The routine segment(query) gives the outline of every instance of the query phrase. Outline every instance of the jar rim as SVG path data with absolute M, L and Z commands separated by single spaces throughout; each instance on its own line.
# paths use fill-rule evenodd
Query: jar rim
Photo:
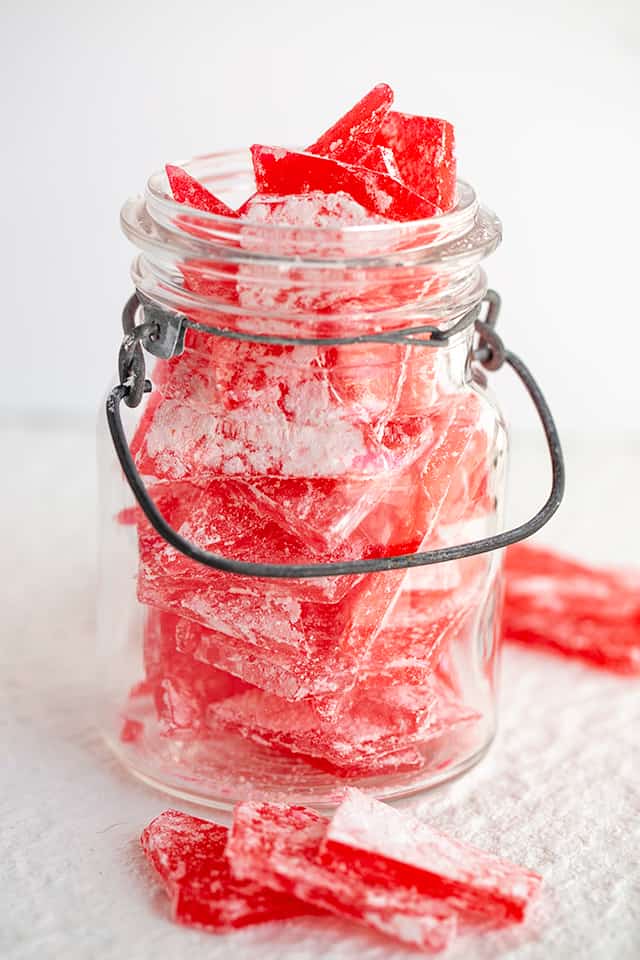
M 496 215 L 481 205 L 472 186 L 463 180 L 457 182 L 457 203 L 452 211 L 432 217 L 403 222 L 389 221 L 350 225 L 333 224 L 324 226 L 256 222 L 248 217 L 229 217 L 198 210 L 175 201 L 171 195 L 166 171 L 151 173 L 143 197 L 132 198 L 122 207 L 121 220 L 124 233 L 138 248 L 156 253 L 167 250 L 190 257 L 208 258 L 214 250 L 218 256 L 222 244 L 232 259 L 256 262 L 293 261 L 298 263 L 337 264 L 365 268 L 412 265 L 445 260 L 449 262 L 470 257 L 476 262 L 493 252 L 501 238 L 501 224 Z M 245 148 L 200 155 L 181 166 L 219 196 L 236 192 L 239 205 L 255 188 L 252 172 L 250 151 Z

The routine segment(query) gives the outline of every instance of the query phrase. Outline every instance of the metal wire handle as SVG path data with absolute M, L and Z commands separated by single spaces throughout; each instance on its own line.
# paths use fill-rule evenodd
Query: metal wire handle
M 513 369 L 529 393 L 544 430 L 552 467 L 552 487 L 546 502 L 531 519 L 505 532 L 463 544 L 428 551 L 374 559 L 308 564 L 278 564 L 245 562 L 226 558 L 202 549 L 181 536 L 163 517 L 152 500 L 134 462 L 124 433 L 120 412 L 120 402 L 137 407 L 143 394 L 153 390 L 150 381 L 144 379 L 144 362 L 140 341 L 157 356 L 170 356 L 182 349 L 181 330 L 186 318 L 153 308 L 156 312 L 151 319 L 137 326 L 134 321 L 139 302 L 135 295 L 128 301 L 123 314 L 125 334 L 119 360 L 121 383 L 112 389 L 106 400 L 107 419 L 116 454 L 129 485 L 141 509 L 156 532 L 178 551 L 197 562 L 214 569 L 240 575 L 275 579 L 328 577 L 369 573 L 428 565 L 467 557 L 500 549 L 529 537 L 545 525 L 557 510 L 564 495 L 565 473 L 562 449 L 553 417 L 539 385 L 523 361 L 505 347 L 495 328 L 501 299 L 494 291 L 488 291 L 485 301 L 488 307 L 485 320 L 469 315 L 480 337 L 473 358 L 486 369 L 494 372 L 506 363 Z M 429 341 L 413 341 L 432 346 L 445 343 L 451 337 L 441 336 L 436 344 Z M 373 335 L 367 339 L 389 342 L 390 335 Z M 270 342 L 300 342 L 284 338 L 262 337 Z M 210 327 L 210 332 L 220 336 L 233 335 Z M 167 331 L 170 327 L 169 339 L 174 345 L 167 345 Z

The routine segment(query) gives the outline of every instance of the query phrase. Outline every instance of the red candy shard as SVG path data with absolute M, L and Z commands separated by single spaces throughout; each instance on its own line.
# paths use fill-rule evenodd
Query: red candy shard
M 344 706 L 328 716 L 309 700 L 292 703 L 272 694 L 251 690 L 211 705 L 208 715 L 211 725 L 217 724 L 248 739 L 293 753 L 319 757 L 334 765 L 350 768 L 368 764 L 390 753 L 396 753 L 411 745 L 432 739 L 462 723 L 478 719 L 478 714 L 452 699 L 437 682 L 418 686 L 398 684 L 381 690 L 373 680 L 356 687 Z
M 307 153 L 297 153 L 280 148 L 254 144 L 251 148 L 256 180 L 259 192 L 271 194 L 305 194 L 319 190 L 329 194 L 344 192 L 365 208 L 390 220 L 406 221 L 432 217 L 440 211 L 438 207 L 389 175 L 342 163 L 336 160 Z
M 139 741 L 144 732 L 144 725 L 142 722 L 132 718 L 126 717 L 123 720 L 119 738 L 122 743 L 131 743 Z
M 527 908 L 543 880 L 534 872 L 442 834 L 424 822 L 368 797 L 358 790 L 348 789 L 326 832 L 325 848 L 346 871 L 353 871 L 366 882 L 385 883 L 395 889 L 417 892 L 440 899 L 456 912 L 462 922 L 486 926 L 499 926 L 523 920 Z
M 579 657 L 601 667 L 628 674 L 640 674 L 640 572 L 592 568 L 546 549 L 519 543 L 508 549 L 506 555 L 506 594 L 503 624 L 504 640 L 551 648 L 566 655 Z
M 255 882 L 239 880 L 232 875 L 224 853 L 229 831 L 223 826 L 170 809 L 157 816 L 144 830 L 140 839 L 144 853 L 160 877 L 170 901 L 172 918 L 177 922 L 216 932 L 223 932 L 244 926 L 318 912 L 289 896 L 281 896 Z
M 248 685 L 238 678 L 206 664 L 200 663 L 177 647 L 179 617 L 149 607 L 144 627 L 144 662 L 147 681 L 154 700 L 161 735 L 191 739 L 209 734 L 206 720 L 208 705 L 247 690 Z
M 454 151 L 455 145 L 453 126 L 449 122 L 439 119 L 411 115 L 390 110 L 383 120 L 375 139 L 376 144 L 391 148 L 403 182 L 412 190 L 424 197 L 445 213 L 455 205 L 456 166 Z
M 377 85 L 370 91 L 308 148 L 306 152 L 342 160 L 344 153 L 350 151 L 350 141 L 355 139 L 368 143 L 372 142 L 385 115 L 393 103 L 393 90 L 386 84 L 382 83 Z
M 174 199 L 178 202 L 199 210 L 225 217 L 237 217 L 237 213 L 209 191 L 183 169 L 177 166 L 165 165 L 166 172 Z
M 455 933 L 456 921 L 452 910 L 442 902 L 410 890 L 394 888 L 384 881 L 371 885 L 340 863 L 335 870 L 330 854 L 323 853 L 323 843 L 327 828 L 327 820 L 308 808 L 274 803 L 241 803 L 236 807 L 227 850 L 233 874 L 242 879 L 252 879 L 282 894 L 287 894 L 342 917 L 347 917 L 397 939 L 432 952 L 440 951 L 448 945 Z

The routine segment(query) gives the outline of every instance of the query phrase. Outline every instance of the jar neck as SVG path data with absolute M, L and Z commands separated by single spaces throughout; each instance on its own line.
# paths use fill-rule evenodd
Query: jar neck
M 178 204 L 170 198 L 165 174 L 151 176 L 145 196 L 127 203 L 121 212 L 124 232 L 142 252 L 133 263 L 132 277 L 139 292 L 164 307 L 214 327 L 263 335 L 294 337 L 346 337 L 411 329 L 427 325 L 448 329 L 484 297 L 487 282 L 479 263 L 500 243 L 500 222 L 479 204 L 471 187 L 459 182 L 456 208 L 448 215 L 407 223 L 376 223 L 353 227 L 334 226 L 308 227 L 295 223 L 254 222 L 249 218 L 217 217 Z M 186 166 L 190 173 L 228 201 L 251 192 L 247 154 L 222 154 L 199 159 Z M 463 348 L 447 348 L 456 359 Z

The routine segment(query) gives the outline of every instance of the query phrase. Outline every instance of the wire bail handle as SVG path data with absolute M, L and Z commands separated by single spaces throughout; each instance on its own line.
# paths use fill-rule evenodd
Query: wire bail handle
M 213 569 L 240 575 L 275 579 L 308 578 L 361 574 L 423 566 L 472 556 L 500 549 L 529 537 L 546 524 L 557 510 L 563 498 L 565 486 L 565 472 L 563 454 L 555 422 L 539 385 L 523 361 L 508 349 L 495 329 L 501 304 L 499 294 L 489 289 L 481 303 L 471 309 L 449 331 L 430 326 L 386 333 L 344 338 L 292 338 L 247 334 L 208 326 L 162 308 L 137 292 L 126 302 L 122 317 L 124 335 L 118 358 L 120 383 L 110 391 L 106 403 L 108 426 L 121 467 L 138 504 L 155 531 L 177 550 L 197 562 Z M 151 498 L 134 462 L 124 433 L 119 403 L 136 408 L 153 386 L 145 376 L 144 348 L 156 357 L 168 359 L 183 352 L 185 330 L 191 329 L 227 338 L 268 343 L 325 345 L 370 342 L 402 343 L 434 348 L 444 345 L 456 334 L 473 323 L 478 336 L 472 359 L 487 371 L 496 371 L 506 364 L 514 370 L 531 398 L 545 433 L 552 469 L 552 486 L 547 500 L 531 519 L 507 531 L 467 543 L 428 551 L 374 559 L 306 564 L 254 563 L 229 559 L 204 550 L 181 536 L 164 518 Z M 136 315 L 142 305 L 145 321 L 136 325 Z M 486 303 L 486 310 L 481 317 L 481 305 Z

